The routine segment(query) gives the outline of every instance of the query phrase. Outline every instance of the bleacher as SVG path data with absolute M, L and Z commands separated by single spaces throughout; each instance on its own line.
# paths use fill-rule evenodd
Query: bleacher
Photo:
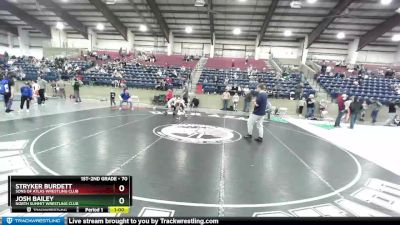
M 21 67 L 23 72 L 25 75 L 24 81 L 25 80 L 37 80 L 38 74 L 38 68 L 34 65 L 26 61 L 21 60 L 13 63 L 13 66 L 19 66 Z M 54 71 L 48 72 L 50 73 L 45 74 L 43 78 L 50 81 L 52 80 L 56 80 L 57 78 L 57 77 Z
M 68 62 L 75 68 L 76 66 L 80 67 L 82 71 L 84 71 L 93 66 L 92 62 L 88 61 L 79 60 L 76 60 Z
M 113 71 L 111 70 L 107 71 L 107 73 L 101 73 L 93 71 L 84 73 L 84 78 L 83 80 L 84 84 L 88 84 L 91 82 L 96 85 L 103 85 L 107 86 L 112 85 L 113 80 L 125 80 L 127 87 L 134 87 L 139 88 L 154 89 L 158 80 L 162 78 L 157 74 L 158 69 L 164 69 L 164 67 L 152 65 L 144 67 L 133 65 L 126 65 L 123 69 L 124 74 L 122 78 L 113 77 L 112 75 Z M 181 77 L 187 79 L 191 72 L 190 68 L 185 70 L 186 71 L 181 71 L 180 67 L 171 67 L 166 70 L 165 76 L 172 76 L 174 68 L 181 76 Z M 173 88 L 178 88 L 182 87 L 182 80 L 172 77 L 173 83 Z
M 152 65 L 161 66 L 165 67 L 166 65 L 174 67 L 179 67 L 183 66 L 187 68 L 191 68 L 191 69 L 195 68 L 198 62 L 198 60 L 194 60 L 186 62 L 184 59 L 184 56 L 180 55 L 170 55 L 170 56 L 162 54 L 156 54 L 155 57 L 156 57 L 156 61 L 154 63 L 141 61 L 142 64 L 147 65 Z
M 391 101 L 396 100 L 400 100 L 400 96 L 392 89 L 392 85 L 400 83 L 400 79 L 378 78 L 363 79 L 360 86 L 353 83 L 358 80 L 356 77 L 344 78 L 338 78 L 330 77 L 326 75 L 321 75 L 317 80 L 326 91 L 330 94 L 333 99 L 339 95 L 344 93 L 350 96 L 357 96 L 363 99 L 370 99 L 372 96 L 384 104 L 387 104 Z
M 300 84 L 301 80 L 299 74 L 293 74 L 289 75 L 288 79 L 277 79 L 275 74 L 267 72 L 259 72 L 254 75 L 257 77 L 256 81 L 251 81 L 249 76 L 246 71 L 217 70 L 213 69 L 204 69 L 200 77 L 198 84 L 202 85 L 204 93 L 216 93 L 220 94 L 224 92 L 227 86 L 224 83 L 226 78 L 230 78 L 229 79 L 228 85 L 233 85 L 235 84 L 243 88 L 248 88 L 254 91 L 259 83 L 263 83 L 267 85 L 268 90 L 277 90 L 280 96 L 285 98 L 289 98 L 290 92 L 294 92 L 296 90 L 296 86 Z M 310 94 L 315 94 L 315 89 L 314 91 L 307 81 L 304 84 L 304 96 L 308 96 Z M 215 76 L 219 77 L 216 83 L 215 81 Z M 207 78 L 207 83 L 203 82 Z M 235 73 L 236 75 L 238 79 L 235 79 Z
M 215 58 L 210 58 L 208 59 L 206 65 L 205 63 L 205 68 L 216 69 L 225 69 L 232 68 L 232 60 L 234 60 L 234 68 L 238 68 L 241 70 L 246 70 L 250 65 L 254 68 L 252 69 L 256 69 L 259 71 L 268 70 L 268 66 L 266 65 L 265 60 L 260 60 L 250 59 L 249 57 L 247 65 L 245 58 L 239 58 L 219 57 L 213 57 Z

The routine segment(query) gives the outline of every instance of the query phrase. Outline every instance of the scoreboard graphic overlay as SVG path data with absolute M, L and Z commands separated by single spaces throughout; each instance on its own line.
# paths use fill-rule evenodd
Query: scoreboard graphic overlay
M 132 204 L 132 176 L 8 176 L 8 183 L 9 193 L 8 200 L 8 204 L 11 208 L 11 212 L 26 213 L 64 212 L 65 213 L 125 213 L 129 212 L 129 208 Z

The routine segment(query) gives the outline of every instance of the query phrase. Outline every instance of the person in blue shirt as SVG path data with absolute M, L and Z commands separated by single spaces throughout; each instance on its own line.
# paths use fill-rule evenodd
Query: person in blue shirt
M 267 104 L 267 100 L 266 85 L 264 84 L 259 84 L 257 87 L 257 92 L 259 93 L 257 97 L 253 102 L 255 106 L 253 112 L 249 117 L 248 122 L 247 120 L 248 134 L 244 137 L 248 139 L 252 138 L 253 128 L 254 128 L 254 124 L 257 124 L 257 127 L 259 136 L 255 139 L 256 141 L 261 143 L 263 140 L 263 127 L 264 117 L 266 114 Z
M 21 96 L 20 109 L 19 113 L 20 112 L 23 110 L 25 102 L 26 102 L 26 112 L 29 112 L 30 104 L 30 102 L 32 98 L 33 92 L 31 87 L 30 86 L 29 82 L 27 82 L 20 88 Z
M 131 96 L 127 89 L 128 88 L 125 88 L 122 93 L 121 93 L 119 97 L 120 97 L 120 105 L 119 110 L 122 110 L 122 107 L 123 103 L 128 103 L 130 107 L 131 110 L 134 110 L 132 103 Z

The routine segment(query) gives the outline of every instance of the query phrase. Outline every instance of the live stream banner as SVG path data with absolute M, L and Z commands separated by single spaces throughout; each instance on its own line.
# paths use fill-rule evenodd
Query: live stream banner
M 9 189 L 8 204 L 11 208 L 11 212 L 24 213 L 44 213 L 53 212 L 76 213 L 111 213 L 111 209 L 117 207 L 124 208 L 132 205 L 132 193 L 131 184 L 132 180 L 131 176 L 10 176 L 8 181 Z
M 237 218 L 158 218 L 136 217 L 66 217 L 68 218 L 60 217 L 2 217 L 2 225 L 74 225 L 91 224 L 95 225 L 99 224 L 104 225 L 152 225 L 227 225 L 248 225 L 252 224 L 283 225 L 294 225 L 298 224 L 311 225 L 324 224 L 322 225 L 340 225 L 346 224 L 350 225 L 359 224 L 367 225 L 372 224 L 382 225 L 387 224 L 400 224 L 400 218 L 272 218 L 268 217 L 260 218 L 247 218 L 243 217 Z
M 66 224 L 70 225 L 85 224 L 95 224 L 138 225 L 209 225 L 239 225 L 262 224 L 273 225 L 286 224 L 288 225 L 303 224 L 307 225 L 326 224 L 332 225 L 337 224 L 346 224 L 350 225 L 357 224 L 400 224 L 400 218 L 253 218 L 246 218 L 242 217 L 238 218 L 151 218 L 139 217 L 141 218 L 133 217 L 106 217 L 98 218 L 94 217 L 90 218 L 74 217 L 68 217 L 66 220 Z

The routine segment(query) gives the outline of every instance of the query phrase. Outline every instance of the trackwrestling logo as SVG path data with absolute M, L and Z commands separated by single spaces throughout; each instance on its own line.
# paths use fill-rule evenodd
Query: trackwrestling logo
M 64 225 L 64 218 L 62 217 L 3 217 L 2 222 L 3 224 L 14 225 L 25 225 L 30 224 L 28 225 L 40 224 L 63 225 Z
M 225 128 L 214 126 L 198 124 L 169 124 L 154 128 L 153 133 L 163 138 L 175 141 L 194 144 L 220 144 L 229 143 L 237 141 L 241 139 L 241 134 L 235 131 Z

